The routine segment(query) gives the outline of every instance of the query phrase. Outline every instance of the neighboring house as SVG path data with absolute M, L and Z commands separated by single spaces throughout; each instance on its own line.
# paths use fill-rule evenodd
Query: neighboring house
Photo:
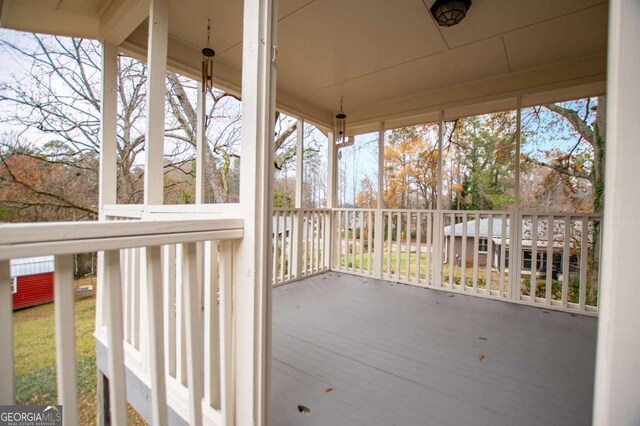
M 11 284 L 13 296 L 13 309 L 15 310 L 52 302 L 54 289 L 54 256 L 42 256 L 29 258 L 13 259 L 10 263 L 10 269 L 12 282 Z
M 474 252 L 476 233 L 478 237 L 478 266 L 485 266 L 490 260 L 492 268 L 500 270 L 503 243 L 505 247 L 505 269 L 509 269 L 509 252 L 510 220 L 506 220 L 504 239 L 502 233 L 502 218 L 494 216 L 493 220 L 491 236 L 489 236 L 489 218 L 483 218 L 479 220 L 471 220 L 467 221 L 466 240 L 463 242 L 463 223 L 454 224 L 453 240 L 455 261 L 458 266 L 462 265 L 463 245 L 466 245 L 465 257 L 464 262 L 466 266 L 473 266 L 474 260 Z M 530 273 L 532 266 L 532 222 L 524 220 L 522 228 L 521 253 L 521 269 L 523 274 Z M 546 220 L 540 220 L 538 224 L 538 231 L 536 261 L 536 270 L 543 274 L 546 273 L 547 260 L 548 236 Z M 552 245 L 553 259 L 552 268 L 553 278 L 556 279 L 562 274 L 563 262 L 564 233 L 555 231 Z M 444 231 L 444 264 L 449 262 L 451 238 L 451 226 L 445 226 Z M 579 233 L 580 229 L 574 228 L 573 234 Z M 489 253 L 489 239 L 491 239 L 491 253 Z M 570 259 L 572 263 L 576 263 L 575 259 Z

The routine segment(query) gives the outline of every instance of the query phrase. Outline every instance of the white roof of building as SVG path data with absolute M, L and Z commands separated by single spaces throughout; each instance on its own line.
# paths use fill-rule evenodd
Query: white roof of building
M 26 258 L 14 259 L 10 260 L 10 272 L 12 278 L 21 276 L 53 272 L 55 268 L 55 264 L 54 255 L 44 256 Z

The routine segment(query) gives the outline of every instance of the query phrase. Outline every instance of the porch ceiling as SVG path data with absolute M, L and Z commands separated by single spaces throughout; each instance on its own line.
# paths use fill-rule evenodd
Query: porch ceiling
M 579 87 L 574 94 L 605 89 L 608 2 L 600 0 L 474 0 L 467 17 L 459 26 L 439 28 L 427 11 L 433 0 L 367 0 L 279 0 L 278 57 L 278 105 L 286 110 L 329 126 L 341 95 L 352 124 L 365 126 L 377 120 L 425 114 L 441 109 L 551 90 Z M 23 30 L 115 40 L 131 53 L 145 56 L 147 33 L 144 11 L 149 0 L 1 0 L 3 26 Z M 217 53 L 216 78 L 230 90 L 239 90 L 242 61 L 242 2 L 219 0 L 170 1 L 170 67 L 195 76 L 199 71 L 200 50 L 206 39 L 206 19 L 213 19 L 213 46 Z M 117 26 L 127 23 L 133 33 L 119 41 Z

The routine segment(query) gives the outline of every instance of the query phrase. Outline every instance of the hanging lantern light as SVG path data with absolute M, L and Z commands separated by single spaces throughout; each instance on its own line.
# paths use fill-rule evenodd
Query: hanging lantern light
M 203 59 L 202 60 L 202 91 L 205 92 L 213 88 L 213 59 L 215 55 L 215 51 L 210 47 L 211 19 L 208 19 L 207 31 L 208 33 L 206 46 L 202 50 Z
M 430 9 L 431 13 L 436 21 L 437 21 L 439 26 L 448 27 L 458 24 L 462 21 L 471 5 L 471 0 L 436 0 Z
M 340 100 L 340 109 L 337 115 L 335 116 L 336 120 L 336 128 L 337 134 L 336 143 L 344 143 L 346 140 L 346 120 L 347 116 L 343 110 L 343 97 Z

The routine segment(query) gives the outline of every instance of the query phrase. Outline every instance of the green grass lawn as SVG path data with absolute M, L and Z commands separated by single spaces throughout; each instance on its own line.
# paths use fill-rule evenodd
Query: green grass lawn
M 47 304 L 14 312 L 14 343 L 16 386 L 16 403 L 28 405 L 32 404 L 45 405 L 55 404 L 57 399 L 55 360 L 55 343 L 54 304 Z M 95 297 L 90 296 L 76 299 L 75 308 L 76 352 L 79 408 L 81 425 L 96 425 L 96 377 L 94 328 L 95 316 Z M 141 425 L 146 424 L 130 406 L 128 424 Z M 78 285 L 87 284 L 83 279 Z
M 340 265 L 346 268 L 359 270 L 362 262 L 363 271 L 369 269 L 369 254 L 365 251 L 360 257 L 359 246 L 354 259 L 353 253 L 342 254 Z M 568 289 L 568 301 L 572 303 L 579 303 L 579 278 L 574 272 L 570 279 Z M 397 253 L 394 248 L 390 256 L 385 249 L 383 259 L 383 273 L 387 274 L 390 258 L 391 274 L 397 274 Z M 593 277 L 587 276 L 587 305 L 597 305 L 597 291 L 591 289 Z M 478 265 L 477 287 L 481 289 L 486 289 L 486 266 Z M 552 300 L 562 300 L 562 283 L 557 280 L 552 280 Z M 539 277 L 536 281 L 536 297 L 545 297 L 546 289 L 546 279 Z M 427 272 L 427 253 L 420 253 L 420 279 L 425 280 Z M 411 280 L 415 277 L 417 265 L 417 253 L 411 252 L 409 258 L 409 267 Z M 530 293 L 530 277 L 523 274 L 521 278 L 521 294 L 527 297 Z M 491 290 L 499 291 L 500 273 L 492 267 L 491 272 Z M 407 259 L 406 252 L 402 251 L 400 255 L 400 277 L 406 278 Z M 460 266 L 454 265 L 453 272 L 453 281 L 457 286 L 461 283 L 463 270 Z M 473 266 L 467 266 L 465 272 L 465 282 L 467 287 L 471 287 L 473 283 Z M 443 283 L 449 283 L 449 264 L 443 264 L 442 277 Z M 508 293 L 508 276 L 504 274 L 504 288 Z M 371 269 L 373 269 L 374 254 L 371 253 Z M 434 273 L 430 270 L 430 279 Z

